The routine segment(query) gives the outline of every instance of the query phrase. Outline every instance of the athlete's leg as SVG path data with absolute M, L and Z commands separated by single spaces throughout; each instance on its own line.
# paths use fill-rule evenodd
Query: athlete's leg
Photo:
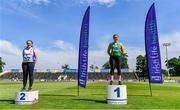
M 34 66 L 35 65 L 34 62 L 32 62 L 28 63 L 28 65 L 29 69 L 28 67 L 29 71 L 29 90 L 32 90 L 32 88 L 34 77 L 33 79 Z
M 114 78 L 114 61 L 113 56 L 110 56 L 110 84 L 112 85 Z
M 23 86 L 22 90 L 25 90 L 27 82 L 28 72 L 28 67 L 27 63 L 22 63 L 23 77 Z
M 121 58 L 120 57 L 116 57 L 115 63 L 116 61 L 116 66 L 118 74 L 118 82 L 121 86 L 122 83 L 121 72 Z

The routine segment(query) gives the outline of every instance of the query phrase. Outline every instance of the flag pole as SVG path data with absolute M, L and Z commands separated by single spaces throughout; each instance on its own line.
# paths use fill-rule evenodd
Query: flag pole
M 152 98 L 152 86 L 149 78 L 149 83 L 150 95 Z
M 149 88 L 151 98 L 152 96 L 152 86 L 150 81 L 150 77 L 149 68 L 148 69 L 149 65 L 148 67 L 147 56 L 147 51 L 146 53 L 146 65 L 147 63 L 146 67 L 147 65 L 148 76 Z
M 78 77 L 77 81 L 77 85 L 78 83 L 77 88 L 77 96 L 79 96 L 79 70 L 77 75 L 78 75 L 77 79 Z

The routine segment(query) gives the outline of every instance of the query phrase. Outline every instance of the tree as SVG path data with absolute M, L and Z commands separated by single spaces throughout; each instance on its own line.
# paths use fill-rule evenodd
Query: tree
M 168 71 L 164 69 L 162 69 L 162 73 L 164 76 L 168 76 Z
M 99 67 L 94 65 L 95 64 L 91 64 L 89 67 L 91 71 L 96 71 L 94 70 L 99 69 Z
M 108 60 L 105 64 L 104 63 L 102 67 L 105 69 L 110 69 L 110 64 Z
M 128 58 L 127 60 L 128 55 L 125 53 L 126 54 L 122 54 L 121 57 L 121 68 L 129 68 L 128 63 L 127 64 Z M 102 67 L 105 69 L 110 69 L 110 64 L 108 60 L 106 63 L 104 63 Z
M 69 69 L 70 68 L 68 64 L 64 64 L 64 66 L 63 64 L 61 68 L 64 69 Z
M 148 73 L 147 64 L 146 57 L 141 55 L 138 55 L 136 58 L 136 71 L 139 77 L 148 78 Z
M 139 77 L 143 77 L 148 78 L 148 73 L 147 64 L 146 57 L 141 55 L 138 55 L 136 59 L 136 71 Z M 173 57 L 175 58 L 171 58 L 169 61 L 168 59 L 169 71 L 171 75 L 172 76 L 180 76 L 180 58 Z M 166 70 L 162 69 L 162 72 L 166 77 L 168 73 Z M 166 64 L 167 66 L 167 62 L 166 60 Z
M 91 71 L 94 71 L 94 65 L 92 63 L 89 67 Z
M 0 56 L 0 72 L 3 72 L 4 65 L 6 65 L 6 63 L 2 61 L 2 58 Z
M 180 58 L 173 57 L 173 59 L 172 57 L 169 61 L 168 59 L 168 67 L 169 65 L 168 69 L 169 67 L 169 72 L 171 76 L 180 76 Z M 166 60 L 166 64 L 167 66 L 167 62 Z
M 128 63 L 127 64 L 128 59 L 127 58 L 128 56 L 125 52 L 123 55 L 122 53 L 121 60 L 121 68 L 129 68 Z
M 95 66 L 95 69 L 99 69 L 99 67 L 97 66 Z

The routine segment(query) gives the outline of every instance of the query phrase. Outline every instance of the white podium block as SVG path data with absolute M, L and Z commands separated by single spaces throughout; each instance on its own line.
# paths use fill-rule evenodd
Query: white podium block
M 107 103 L 110 104 L 127 104 L 127 92 L 126 85 L 108 85 L 107 90 Z
M 38 103 L 38 91 L 23 91 L 19 92 L 16 92 L 16 98 L 15 103 L 18 104 L 34 104 Z

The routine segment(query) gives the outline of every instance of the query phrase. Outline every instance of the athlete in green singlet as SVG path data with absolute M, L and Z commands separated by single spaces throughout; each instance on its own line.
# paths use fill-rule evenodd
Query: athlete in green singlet
M 125 53 L 124 48 L 122 44 L 123 43 L 118 42 L 118 34 L 114 34 L 113 36 L 114 42 L 110 43 L 108 47 L 107 53 L 109 54 L 110 58 L 110 73 L 111 77 L 110 81 L 110 85 L 112 85 L 114 78 L 114 73 L 115 65 L 118 73 L 118 81 L 119 85 L 122 85 L 121 72 L 121 55 Z

